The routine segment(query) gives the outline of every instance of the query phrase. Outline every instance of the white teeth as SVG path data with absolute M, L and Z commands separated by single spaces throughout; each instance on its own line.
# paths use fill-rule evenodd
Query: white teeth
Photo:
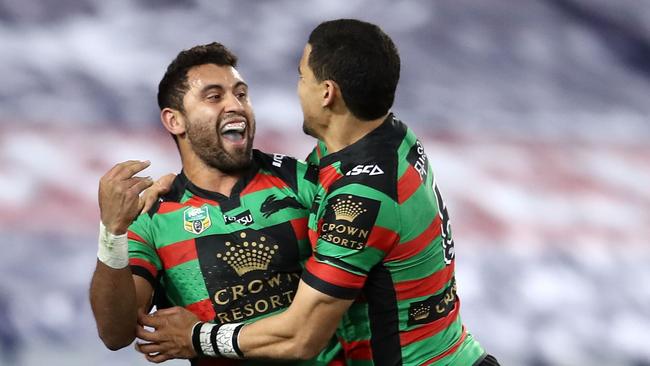
M 244 132 L 246 127 L 246 122 L 242 121 L 243 122 L 235 122 L 226 124 L 221 130 L 222 133 L 231 132 Z

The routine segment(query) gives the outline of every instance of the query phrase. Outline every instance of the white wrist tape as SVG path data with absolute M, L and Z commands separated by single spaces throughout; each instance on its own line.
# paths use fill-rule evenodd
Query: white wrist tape
M 217 331 L 215 341 L 218 351 L 223 357 L 239 359 L 244 357 L 238 346 L 238 335 L 240 330 L 244 325 L 244 323 L 232 323 L 221 325 Z
M 199 335 L 200 349 L 202 354 L 208 356 L 217 357 L 218 355 L 212 344 L 211 339 L 211 334 L 213 329 L 217 325 L 209 323 L 203 323 L 200 327 L 199 331 Z
M 238 338 L 239 332 L 245 323 L 237 323 L 218 325 L 210 323 L 203 323 L 199 322 L 193 326 L 191 336 L 193 348 L 199 356 L 222 357 L 233 358 L 238 359 L 243 358 L 243 354 L 238 346 Z
M 98 246 L 98 251 L 97 256 L 100 261 L 110 267 L 116 269 L 121 269 L 127 267 L 129 262 L 128 243 L 127 234 L 114 235 L 106 230 L 106 228 L 102 222 L 100 222 Z

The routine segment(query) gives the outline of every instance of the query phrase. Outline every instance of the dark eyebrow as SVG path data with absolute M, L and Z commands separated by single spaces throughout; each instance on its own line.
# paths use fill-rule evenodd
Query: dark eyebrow
M 297 68 L 298 70 L 298 74 L 301 75 L 302 75 L 300 67 L 300 63 Z
M 239 81 L 235 84 L 233 89 L 239 88 L 239 87 L 243 86 L 247 88 L 248 88 L 248 84 L 243 81 Z
M 212 89 L 218 89 L 222 92 L 225 88 L 220 84 L 209 84 L 205 86 L 201 89 L 201 93 L 205 93 Z M 239 87 L 243 86 L 247 88 L 248 88 L 248 86 L 245 82 L 241 81 L 239 81 L 234 85 L 233 89 L 239 88 Z

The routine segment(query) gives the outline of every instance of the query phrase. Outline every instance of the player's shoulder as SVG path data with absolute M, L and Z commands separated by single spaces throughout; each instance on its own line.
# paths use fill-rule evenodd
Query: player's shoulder
M 316 165 L 300 160 L 294 157 L 283 154 L 275 153 L 269 153 L 258 150 L 253 150 L 253 159 L 260 169 L 265 173 L 273 176 L 283 181 L 294 190 L 298 191 L 298 181 L 302 180 L 306 180 L 313 183 L 317 182 L 318 174 L 318 169 Z
M 161 196 L 147 212 L 147 216 L 152 219 L 160 210 L 162 205 L 166 203 L 180 203 L 184 193 L 187 188 L 189 181 L 185 175 L 182 172 L 177 175 L 173 181 L 169 191 Z

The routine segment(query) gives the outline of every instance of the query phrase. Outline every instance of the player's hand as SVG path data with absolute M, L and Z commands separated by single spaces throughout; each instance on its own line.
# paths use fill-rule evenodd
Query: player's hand
M 125 234 L 130 225 L 140 212 L 144 203 L 142 203 L 139 196 L 141 192 L 153 184 L 151 177 L 139 177 L 134 175 L 151 165 L 149 161 L 138 161 L 132 160 L 117 164 L 106 173 L 100 180 L 99 185 L 98 198 L 100 210 L 101 220 L 109 232 L 115 235 Z
M 163 309 L 148 315 L 143 313 L 139 313 L 138 320 L 139 325 L 136 331 L 136 337 L 148 343 L 136 342 L 136 350 L 144 354 L 147 360 L 154 363 L 160 363 L 168 360 L 177 358 L 186 359 L 198 356 L 193 347 L 191 338 L 192 328 L 199 320 L 196 315 L 182 307 L 171 307 L 173 308 Z M 154 329 L 149 332 L 144 326 Z
M 176 175 L 171 173 L 163 176 L 153 183 L 153 185 L 144 191 L 140 198 L 143 203 L 143 207 L 140 213 L 145 213 L 149 211 L 153 206 L 160 196 L 170 191 L 171 187 Z

